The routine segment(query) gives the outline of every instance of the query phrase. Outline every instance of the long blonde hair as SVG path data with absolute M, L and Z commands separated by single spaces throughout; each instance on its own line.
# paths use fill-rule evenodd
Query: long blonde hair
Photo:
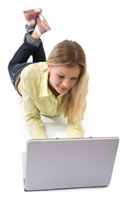
M 80 66 L 80 70 L 81 70 L 79 78 L 73 87 L 67 94 L 62 105 L 63 113 L 64 111 L 64 116 L 69 118 L 68 119 L 73 123 L 79 123 L 82 118 L 84 109 L 86 102 L 86 98 L 88 87 L 88 79 L 86 63 L 86 57 L 84 51 L 80 45 L 77 42 L 69 40 L 64 40 L 56 45 L 53 49 L 48 57 L 47 62 L 47 64 L 54 66 L 61 66 L 59 65 L 71 67 L 78 66 Z

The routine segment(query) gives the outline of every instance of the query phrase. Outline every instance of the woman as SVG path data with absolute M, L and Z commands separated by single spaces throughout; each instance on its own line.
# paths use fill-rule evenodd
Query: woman
M 42 15 L 42 10 L 40 9 L 30 10 L 24 12 L 25 17 L 28 22 L 26 28 L 28 32 L 25 36 L 24 42 L 21 46 L 17 51 L 12 59 L 9 64 L 8 68 L 11 80 L 15 88 L 22 97 L 22 105 L 26 113 L 26 121 L 32 138 L 39 139 L 46 139 L 47 137 L 44 127 L 44 125 L 40 117 L 41 114 L 52 117 L 57 116 L 64 114 L 64 116 L 68 118 L 68 122 L 66 126 L 67 135 L 71 138 L 78 138 L 83 137 L 84 131 L 81 124 L 86 105 L 86 97 L 88 90 L 88 75 L 86 67 L 86 57 L 83 49 L 78 43 L 73 41 L 65 40 L 56 45 L 53 49 L 48 57 L 47 62 L 46 59 L 45 54 L 41 39 L 40 40 L 41 35 L 50 29 L 49 25 L 45 19 Z M 27 60 L 31 55 L 33 58 L 33 62 L 28 64 Z

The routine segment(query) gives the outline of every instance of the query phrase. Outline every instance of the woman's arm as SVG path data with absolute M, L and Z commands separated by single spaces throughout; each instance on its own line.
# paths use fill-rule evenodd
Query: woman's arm
M 69 138 L 82 138 L 84 134 L 84 128 L 83 130 L 81 122 L 77 124 L 74 124 L 69 121 L 68 122 L 68 123 L 66 127 L 67 135 Z
M 34 93 L 35 91 L 36 93 L 37 89 L 35 86 L 35 81 L 33 77 L 29 77 L 28 79 L 27 73 L 26 75 L 23 71 L 21 78 L 21 85 L 20 83 L 22 98 L 22 102 L 21 102 L 23 107 L 26 114 L 26 116 L 25 116 L 29 131 L 32 138 L 37 139 L 46 139 L 47 137 L 44 127 L 44 125 L 40 117 L 40 112 L 35 104 Z
M 84 130 L 82 126 L 82 121 L 80 121 L 80 122 L 76 124 L 72 123 L 68 118 L 68 122 L 66 128 L 67 134 L 69 138 L 82 138 L 84 135 Z M 86 109 L 86 100 L 84 106 L 83 110 L 83 114 L 82 118 L 83 120 L 84 113 Z
M 44 125 L 40 117 L 40 113 L 36 106 L 34 104 L 31 98 L 26 95 L 25 93 L 25 96 L 23 91 L 22 105 L 26 113 L 26 114 L 25 118 L 27 123 L 30 134 L 33 139 L 46 139 L 47 137 L 44 127 Z

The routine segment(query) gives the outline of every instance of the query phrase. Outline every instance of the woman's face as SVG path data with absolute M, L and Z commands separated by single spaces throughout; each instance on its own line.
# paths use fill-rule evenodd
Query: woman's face
M 48 65 L 49 73 L 50 74 L 49 77 L 49 85 L 59 94 L 64 94 L 66 93 L 74 86 L 78 79 L 80 74 L 80 67 L 78 66 L 71 67 L 65 66 L 52 66 Z

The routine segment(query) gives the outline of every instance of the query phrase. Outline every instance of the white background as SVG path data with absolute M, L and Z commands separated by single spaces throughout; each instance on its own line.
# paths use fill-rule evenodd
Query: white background
M 29 199 L 66 199 L 92 199 L 97 198 L 97 200 L 101 199 L 125 199 L 125 194 L 126 166 L 125 157 L 126 147 L 125 143 L 126 135 L 126 125 L 125 121 L 126 115 L 126 97 L 125 93 L 126 89 L 126 39 L 126 11 L 125 0 L 65 0 L 37 0 L 33 2 L 33 0 L 22 1 L 10 0 L 5 0 L 0 2 L 0 19 L 1 23 L 0 34 L 0 88 L 1 93 L 0 98 L 0 164 L 0 197 L 18 199 L 16 198 Z M 85 128 L 85 136 L 118 136 L 120 139 L 120 143 L 110 186 L 106 188 L 65 190 L 54 191 L 34 192 L 27 193 L 23 191 L 21 152 L 25 150 L 26 141 L 28 137 L 28 132 L 24 117 L 24 112 L 20 104 L 20 98 L 12 87 L 7 70 L 8 63 L 23 40 L 25 29 L 25 20 L 22 13 L 23 9 L 37 8 L 39 7 L 43 8 L 43 13 L 50 25 L 52 30 L 44 35 L 42 37 L 47 56 L 55 44 L 65 39 L 70 39 L 79 42 L 84 48 L 87 58 L 87 65 L 90 76 L 89 89 L 89 93 L 87 99 L 87 110 L 85 114 L 85 118 L 83 123 Z

